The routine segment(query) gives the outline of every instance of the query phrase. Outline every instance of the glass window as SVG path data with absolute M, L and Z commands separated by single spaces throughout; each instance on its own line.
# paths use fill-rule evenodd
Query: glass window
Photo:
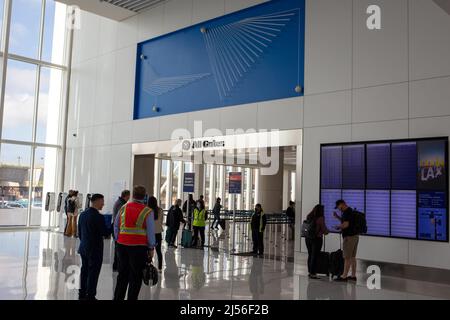
M 5 97 L 1 139 L 19 141 L 27 145 L 2 144 L 0 151 L 0 225 L 27 225 L 28 221 L 34 226 L 45 220 L 42 214 L 42 205 L 46 192 L 56 192 L 55 187 L 57 180 L 57 165 L 59 149 L 51 147 L 36 147 L 36 143 L 58 146 L 61 122 L 61 106 L 63 94 L 63 78 L 66 71 L 42 66 L 40 62 L 31 63 L 19 61 L 28 58 L 62 65 L 65 57 L 66 17 L 66 5 L 52 0 L 11 0 L 11 24 L 8 53 L 15 57 L 8 57 L 8 66 L 4 69 L 0 61 L 0 72 L 6 71 Z M 0 0 L 0 42 L 3 24 L 4 0 Z M 31 169 L 31 153 L 34 152 L 34 167 Z M 37 77 L 40 71 L 40 84 L 37 88 Z M 44 3 L 45 7 L 44 21 L 42 17 Z
M 290 174 L 290 178 L 291 180 L 290 184 L 291 188 L 290 193 L 290 201 L 294 201 L 295 203 L 296 196 L 295 198 L 296 188 L 295 190 L 296 184 L 296 173 L 297 172 L 293 171 Z
M 178 190 L 180 178 L 180 170 L 182 163 L 183 162 L 178 161 L 174 161 L 173 163 L 172 186 L 172 200 L 170 205 L 174 204 L 175 202 L 178 198 L 178 194 L 179 190 Z
M 184 162 L 184 172 L 187 173 L 192 173 L 193 171 L 193 163 L 191 162 Z
M 23 226 L 27 224 L 27 220 L 29 196 L 29 188 L 31 156 L 31 147 L 18 145 L 6 144 L 2 144 L 0 156 L 0 184 L 1 188 L 0 215 L 0 226 Z
M 204 187 L 205 192 L 204 196 L 205 206 L 208 210 L 209 207 L 209 199 L 211 188 L 210 184 L 211 182 L 211 165 L 207 164 L 205 164 Z
M 221 183 L 221 170 L 222 166 L 218 165 L 215 166 L 216 170 L 215 188 L 216 196 L 215 194 L 215 198 L 220 198 L 222 197 L 221 190 L 222 192 Z M 224 204 L 223 199 L 222 200 L 222 204 Z
M 0 0 L 0 43 L 2 39 L 3 23 L 4 7 L 4 0 Z
M 42 60 L 62 65 L 63 64 L 65 44 L 65 36 L 66 28 L 60 26 L 65 26 L 66 18 L 65 14 L 66 12 L 66 5 L 56 2 L 53 0 L 47 0 L 45 6 L 44 30 L 42 52 Z
M 161 168 L 160 189 L 160 207 L 162 208 L 166 208 L 169 199 L 167 199 L 168 195 L 168 184 L 169 182 L 168 177 L 170 173 L 169 171 L 170 167 L 169 164 L 170 160 L 161 160 Z
M 3 121 L 3 131 L 2 138 L 5 139 L 25 141 L 32 141 L 33 116 L 35 104 L 36 82 L 36 75 L 37 69 L 36 65 L 26 63 L 12 60 L 8 61 L 5 95 L 5 101 Z
M 45 197 L 48 192 L 56 192 L 55 188 L 57 167 L 57 149 L 51 148 L 39 147 L 35 149 L 35 156 L 33 172 L 33 185 L 32 192 L 31 215 L 31 225 L 36 226 L 41 225 L 41 218 L 45 204 Z M 48 221 L 42 224 L 47 225 Z
M 38 58 L 39 43 L 40 37 L 41 22 L 42 4 L 42 0 L 12 0 L 11 26 L 10 35 L 9 51 L 10 53 L 36 59 Z
M 40 143 L 51 144 L 57 145 L 58 139 L 60 119 L 62 83 L 62 71 L 57 69 L 41 67 L 41 73 L 37 119 L 37 124 L 36 141 Z

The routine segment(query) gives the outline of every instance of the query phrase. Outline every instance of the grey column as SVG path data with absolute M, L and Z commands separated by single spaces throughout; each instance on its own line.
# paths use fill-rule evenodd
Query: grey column
M 282 150 L 280 148 L 278 159 L 279 163 L 279 167 L 277 173 L 273 175 L 264 175 L 264 170 L 259 170 L 259 177 L 258 181 L 259 185 L 258 192 L 258 200 L 262 205 L 263 208 L 266 213 L 278 213 L 282 212 L 283 206 L 283 189 L 284 167 L 283 163 L 284 161 L 284 155 Z

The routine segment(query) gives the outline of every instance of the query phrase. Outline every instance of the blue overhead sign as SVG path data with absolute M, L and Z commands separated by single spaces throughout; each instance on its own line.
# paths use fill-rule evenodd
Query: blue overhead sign
M 273 0 L 265 3 L 138 44 L 134 119 L 139 119 L 263 101 L 302 96 L 304 85 L 305 2 L 305 0 Z
M 184 173 L 183 190 L 183 192 L 188 193 L 192 193 L 194 192 L 195 180 L 195 173 Z

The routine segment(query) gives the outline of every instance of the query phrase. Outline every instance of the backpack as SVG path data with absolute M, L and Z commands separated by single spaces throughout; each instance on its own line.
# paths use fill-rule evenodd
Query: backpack
M 354 230 L 356 234 L 366 234 L 368 229 L 367 228 L 367 224 L 366 217 L 365 213 L 363 213 L 355 210 L 353 211 L 354 215 Z
M 67 212 L 74 213 L 76 211 L 76 207 L 75 200 L 71 199 L 68 199 L 67 210 Z
M 302 225 L 301 228 L 301 236 L 307 239 L 312 239 L 316 238 L 316 226 L 315 219 L 306 219 L 308 220 L 304 220 Z

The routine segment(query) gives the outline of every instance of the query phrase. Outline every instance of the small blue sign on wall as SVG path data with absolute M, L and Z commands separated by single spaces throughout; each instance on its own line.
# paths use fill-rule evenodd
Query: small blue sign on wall
M 138 44 L 134 119 L 139 119 L 270 100 L 302 96 L 304 83 L 305 0 L 273 0 L 265 3 Z
M 194 192 L 195 180 L 195 173 L 184 173 L 183 188 L 183 192 L 186 193 L 192 193 Z

